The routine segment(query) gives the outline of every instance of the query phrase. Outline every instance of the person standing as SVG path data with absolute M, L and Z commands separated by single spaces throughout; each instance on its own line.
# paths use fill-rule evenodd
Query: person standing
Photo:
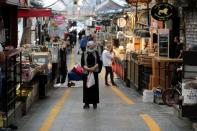
M 173 63 L 174 67 L 171 81 L 171 84 L 174 86 L 179 83 L 177 82 L 180 81 L 182 77 L 181 75 L 182 73 L 183 72 L 177 70 L 182 67 L 182 63 Z M 175 48 L 174 57 L 178 59 L 181 59 L 182 58 L 183 46 L 181 42 L 180 44 L 180 40 L 178 36 L 175 36 L 174 39 Z
M 70 32 L 69 33 L 69 40 L 71 48 L 74 48 L 74 35 L 72 31 Z
M 83 35 L 81 40 L 80 41 L 80 47 L 83 53 L 84 52 L 86 51 L 86 46 L 88 41 L 86 36 L 84 35 Z
M 109 73 L 110 75 L 111 82 L 113 86 L 117 86 L 116 85 L 114 81 L 112 67 L 112 61 L 114 57 L 113 50 L 113 48 L 111 44 L 107 44 L 102 54 L 103 66 L 104 66 L 106 70 L 105 77 L 105 84 L 106 86 L 110 86 L 108 82 L 108 77 Z
M 96 50 L 96 46 L 94 42 L 93 41 L 89 41 L 87 44 L 87 48 L 85 52 L 82 53 L 81 61 L 81 65 L 88 74 L 93 72 L 95 83 L 93 86 L 89 87 L 87 87 L 87 80 L 86 78 L 83 82 L 83 103 L 85 103 L 83 108 L 86 109 L 90 108 L 89 107 L 89 104 L 93 104 L 93 108 L 96 109 L 99 102 L 99 85 L 98 72 L 99 60 L 100 60 L 98 52 Z
M 174 39 L 175 47 L 175 58 L 181 58 L 182 56 L 183 46 L 180 42 L 180 40 L 178 36 L 177 35 Z
M 66 44 L 64 41 L 60 47 L 59 52 L 60 63 L 59 66 L 59 71 L 60 75 L 57 80 L 55 87 L 65 87 L 67 86 L 65 82 L 67 74 L 67 57 Z
M 173 40 L 172 44 L 170 44 L 169 52 L 170 54 L 170 58 L 180 58 L 182 53 L 183 47 L 183 46 L 180 42 L 180 40 L 178 36 L 175 36 Z
M 73 31 L 72 35 L 73 33 L 73 42 L 74 46 L 76 46 L 77 38 L 77 30 L 73 30 L 72 33 Z

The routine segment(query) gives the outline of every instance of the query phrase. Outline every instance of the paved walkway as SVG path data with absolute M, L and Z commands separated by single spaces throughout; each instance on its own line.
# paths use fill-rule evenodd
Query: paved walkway
M 100 103 L 97 109 L 92 108 L 84 110 L 82 100 L 82 82 L 77 82 L 77 87 L 71 88 L 55 88 L 49 91 L 47 99 L 40 100 L 35 104 L 27 114 L 22 119 L 19 123 L 20 127 L 19 131 L 192 131 L 191 123 L 186 120 L 178 118 L 173 115 L 173 108 L 170 108 L 164 105 L 160 105 L 147 103 L 142 103 L 142 96 L 138 94 L 134 88 L 128 88 L 123 85 L 120 79 L 116 78 L 115 81 L 119 87 L 104 87 L 104 68 L 103 71 L 100 75 Z M 80 61 L 79 55 L 75 51 L 71 54 L 68 62 L 70 66 L 75 63 L 79 63 Z

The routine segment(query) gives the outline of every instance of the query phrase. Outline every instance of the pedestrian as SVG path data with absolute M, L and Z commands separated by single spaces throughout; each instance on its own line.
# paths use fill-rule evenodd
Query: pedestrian
M 92 73 L 94 77 L 95 83 L 93 86 L 89 87 L 87 87 L 87 79 L 84 79 L 83 84 L 83 97 L 84 109 L 88 109 L 89 108 L 89 104 L 93 104 L 93 108 L 96 109 L 99 102 L 99 86 L 98 69 L 99 65 L 98 65 L 100 60 L 98 52 L 96 49 L 96 45 L 93 41 L 89 41 L 87 44 L 85 53 L 84 51 L 81 58 L 81 65 L 87 73 L 87 74 Z
M 52 43 L 49 35 L 48 37 L 47 35 L 46 39 L 45 44 L 48 48 L 48 50 L 51 50 L 52 46 Z
M 83 53 L 84 51 L 85 53 L 87 43 L 88 41 L 86 36 L 84 35 L 83 35 L 81 40 L 80 41 L 80 47 Z
M 72 31 L 70 32 L 69 33 L 69 40 L 71 48 L 74 48 L 74 35 Z
M 172 43 L 168 46 L 171 46 L 169 48 L 169 52 L 170 58 L 178 58 L 182 56 L 180 55 L 183 48 L 183 46 L 180 42 L 180 40 L 178 36 L 175 36 Z
M 73 31 L 72 35 L 73 33 L 72 38 L 73 36 L 73 45 L 76 46 L 77 38 L 77 30 L 73 30 L 72 33 Z
M 175 58 L 180 58 L 178 59 L 182 58 L 182 56 L 183 46 L 181 42 L 180 44 L 180 40 L 178 36 L 176 36 L 174 37 L 175 49 Z
M 52 56 L 51 61 L 54 63 L 58 63 L 59 51 L 59 38 L 57 35 L 53 40 L 52 44 L 51 53 Z
M 174 86 L 179 83 L 177 82 L 180 81 L 182 77 L 182 75 L 181 77 L 182 72 L 177 70 L 180 68 L 182 68 L 182 63 L 173 63 L 174 66 L 172 75 L 171 84 Z M 175 36 L 174 38 L 175 50 L 174 55 L 175 53 L 175 58 L 180 59 L 182 58 L 183 46 L 181 42 L 180 44 L 180 40 L 178 36 Z
M 78 37 L 79 41 L 81 40 L 82 36 L 82 30 L 78 33 Z
M 111 44 L 107 44 L 102 54 L 103 66 L 104 66 L 106 70 L 105 77 L 105 84 L 106 86 L 110 86 L 108 82 L 108 74 L 110 74 L 111 82 L 113 86 L 117 86 L 116 85 L 114 81 L 112 67 L 112 61 L 114 58 L 113 48 Z
M 67 70 L 67 57 L 66 44 L 64 41 L 61 46 L 60 44 L 59 55 L 60 61 L 59 68 L 59 72 L 60 74 L 57 80 L 55 87 L 65 87 L 67 86 L 65 80 L 66 82 Z

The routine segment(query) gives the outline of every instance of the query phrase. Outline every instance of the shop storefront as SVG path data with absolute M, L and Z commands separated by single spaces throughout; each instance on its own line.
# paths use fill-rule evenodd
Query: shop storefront
M 19 110 L 20 104 L 19 99 L 20 101 L 20 96 L 21 95 L 17 96 L 16 90 L 20 88 L 22 82 L 21 79 L 21 53 L 19 49 L 15 49 L 17 48 L 18 39 L 17 22 L 18 24 L 17 17 L 17 11 L 19 6 L 22 7 L 26 7 L 27 3 L 14 0 L 1 0 L 0 3 L 0 20 L 1 18 L 0 27 L 0 36 L 1 50 L 0 55 L 1 53 L 0 62 L 1 73 L 0 93 L 1 91 L 0 98 L 0 111 L 3 112 L 0 116 L 1 122 L 3 126 L 7 126 L 12 123 L 14 122 L 15 117 L 15 113 Z
M 18 20 L 23 21 L 24 25 L 19 25 L 20 28 L 18 29 L 21 36 L 20 35 L 21 40 L 18 44 L 19 48 L 23 49 L 22 50 L 22 74 L 21 78 L 23 83 L 21 89 L 23 93 L 21 98 L 24 103 L 22 113 L 26 114 L 33 102 L 37 100 L 38 97 L 41 98 L 45 97 L 47 94 L 47 90 L 52 87 L 54 81 L 53 77 L 52 68 L 51 53 L 49 52 L 50 50 L 46 44 L 46 38 L 49 37 L 47 29 L 48 28 L 49 18 L 52 14 L 52 13 L 51 9 L 47 8 L 28 8 L 26 9 L 19 9 L 18 12 Z
M 172 50 L 170 46 L 173 42 L 173 38 L 177 29 L 175 28 L 172 17 L 173 18 L 178 16 L 171 16 L 175 14 L 175 6 L 165 3 L 160 4 L 155 3 L 152 9 L 158 9 L 157 6 L 164 6 L 169 9 L 169 14 L 162 15 L 158 18 L 155 18 L 155 15 L 159 17 L 159 14 L 153 14 L 152 12 L 152 17 L 150 16 L 151 10 L 148 5 L 150 1 L 137 1 L 140 2 L 136 4 L 136 1 L 131 1 L 132 5 L 142 5 L 144 4 L 138 4 L 141 3 L 145 3 L 145 7 L 139 7 L 130 14 L 136 14 L 128 16 L 129 12 L 127 15 L 126 23 L 131 23 L 127 26 L 121 27 L 121 33 L 119 32 L 116 34 L 122 34 L 123 38 L 118 38 L 120 42 L 120 48 L 116 48 L 116 54 L 118 59 L 124 61 L 120 62 L 117 61 L 117 65 L 115 71 L 122 79 L 130 82 L 130 85 L 134 85 L 138 91 L 142 91 L 145 89 L 153 90 L 151 89 L 161 88 L 162 91 L 170 87 L 170 83 L 172 75 L 174 68 L 174 63 L 182 63 L 182 59 L 176 58 L 170 58 L 170 50 Z M 132 30 L 128 30 L 130 26 L 135 25 Z M 120 65 L 119 63 L 125 63 L 124 60 L 126 61 L 126 67 L 124 64 Z M 153 12 L 160 13 L 157 11 L 151 11 Z M 122 20 L 121 24 L 125 23 Z M 125 73 L 126 71 L 126 75 L 122 75 Z
M 52 77 L 51 60 L 50 54 L 47 49 L 43 46 L 45 40 L 42 40 L 43 32 L 45 24 L 48 19 L 43 17 L 48 17 L 52 14 L 51 9 L 42 9 L 28 8 L 28 2 L 20 1 L 9 0 L 7 1 L 0 1 L 0 37 L 1 49 L 0 66 L 1 70 L 0 97 L 0 119 L 0 123 L 4 124 L 0 126 L 4 126 L 6 127 L 11 124 L 15 124 L 16 115 L 18 117 L 27 112 L 31 106 L 38 97 L 45 97 L 47 91 L 53 83 Z M 37 19 L 34 17 L 42 17 L 42 18 Z M 38 20 L 43 22 L 39 24 Z

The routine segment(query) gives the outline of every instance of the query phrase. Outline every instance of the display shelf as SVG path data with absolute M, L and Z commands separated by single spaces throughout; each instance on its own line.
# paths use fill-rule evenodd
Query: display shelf
M 16 91 L 16 87 L 17 89 L 18 84 L 21 85 L 21 65 L 21 54 L 20 50 L 14 49 L 12 50 L 10 50 L 4 51 L 5 56 L 5 60 L 3 64 L 2 65 L 2 72 L 4 75 L 4 77 L 2 81 L 2 85 L 4 88 L 3 92 L 1 93 L 4 94 L 0 97 L 2 98 L 1 101 L 3 108 L 1 108 L 1 111 L 5 113 L 6 118 L 7 118 L 9 113 L 11 110 L 15 110 L 17 98 Z M 16 60 L 19 58 L 19 61 Z
M 169 57 L 169 30 L 167 29 L 159 29 L 158 32 L 158 44 L 159 42 L 158 49 L 158 55 L 164 57 Z

